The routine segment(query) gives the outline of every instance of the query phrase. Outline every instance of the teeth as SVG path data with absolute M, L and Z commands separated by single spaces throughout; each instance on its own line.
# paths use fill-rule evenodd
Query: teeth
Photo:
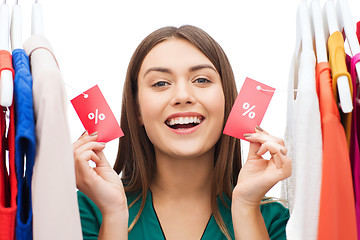
M 199 118 L 201 117 L 180 117 L 176 118 L 173 118 L 168 120 L 166 123 L 171 126 L 177 124 L 184 124 L 195 123 L 199 123 L 197 124 L 201 123 L 202 119 Z
M 189 119 L 190 118 L 186 117 L 184 119 L 184 124 L 188 124 L 189 123 Z

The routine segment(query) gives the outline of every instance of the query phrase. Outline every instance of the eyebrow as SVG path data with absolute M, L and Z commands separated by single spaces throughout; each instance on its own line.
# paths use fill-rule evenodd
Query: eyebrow
M 165 73 L 172 74 L 172 72 L 169 68 L 159 67 L 151 67 L 145 72 L 144 77 L 150 72 L 154 71 L 159 72 Z M 189 67 L 189 72 L 193 72 L 206 68 L 212 69 L 213 71 L 217 73 L 216 69 L 212 66 L 208 64 L 200 64 L 202 65 L 197 65 L 190 68 Z
M 152 67 L 150 68 L 145 72 L 144 77 L 150 72 L 154 71 L 158 72 L 167 73 L 171 74 L 172 72 L 170 69 L 161 67 Z
M 215 68 L 212 66 L 208 64 L 201 64 L 203 65 L 198 65 L 190 68 L 189 71 L 192 72 L 206 68 L 212 69 L 213 71 L 217 72 Z

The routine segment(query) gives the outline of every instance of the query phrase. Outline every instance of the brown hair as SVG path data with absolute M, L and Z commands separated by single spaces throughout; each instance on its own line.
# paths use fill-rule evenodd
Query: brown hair
M 177 38 L 187 40 L 196 47 L 212 62 L 219 74 L 222 80 L 222 85 L 225 97 L 224 124 L 228 117 L 237 95 L 236 85 L 232 69 L 227 57 L 221 47 L 214 39 L 201 29 L 190 25 L 186 25 L 178 28 L 174 27 L 166 27 L 158 29 L 146 37 L 140 44 L 135 51 L 130 61 L 128 68 L 123 91 L 123 99 L 121 117 L 121 126 L 124 133 L 124 137 L 120 138 L 117 158 L 113 169 L 118 173 L 122 172 L 122 179 L 125 185 L 125 191 L 134 193 L 141 192 L 139 196 L 129 207 L 142 196 L 141 206 L 139 212 L 129 228 L 131 230 L 139 218 L 145 204 L 146 195 L 151 183 L 154 178 L 156 167 L 154 148 L 147 135 L 143 126 L 138 119 L 139 113 L 139 108 L 137 98 L 137 92 L 138 88 L 137 81 L 139 71 L 143 61 L 146 56 L 154 46 L 165 40 L 172 38 Z M 212 181 L 211 205 L 213 214 L 216 221 L 222 231 L 229 240 L 230 235 L 218 209 L 217 200 L 218 195 L 222 200 L 222 192 L 231 200 L 232 189 L 236 182 L 241 167 L 240 144 L 239 140 L 226 135 L 222 135 L 216 144 L 215 148 L 214 169 Z

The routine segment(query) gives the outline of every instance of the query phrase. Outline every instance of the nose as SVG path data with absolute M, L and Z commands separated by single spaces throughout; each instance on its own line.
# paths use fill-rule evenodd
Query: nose
M 185 83 L 180 83 L 175 85 L 173 96 L 171 103 L 171 105 L 190 105 L 195 103 L 195 99 L 191 88 L 192 87 Z

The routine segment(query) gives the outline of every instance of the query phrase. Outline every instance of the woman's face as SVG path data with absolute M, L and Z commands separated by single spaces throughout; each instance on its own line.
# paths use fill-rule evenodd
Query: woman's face
M 147 134 L 155 149 L 155 153 L 178 158 L 190 158 L 197 157 L 210 152 L 222 134 L 225 100 L 220 76 L 211 62 L 205 55 L 188 41 L 175 38 L 164 41 L 155 46 L 144 59 L 138 77 L 138 99 L 140 111 L 140 121 L 144 126 Z

